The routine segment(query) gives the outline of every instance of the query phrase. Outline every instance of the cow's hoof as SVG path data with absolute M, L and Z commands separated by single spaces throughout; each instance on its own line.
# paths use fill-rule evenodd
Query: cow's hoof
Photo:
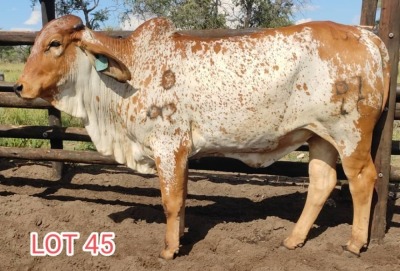
M 170 260 L 174 259 L 174 258 L 177 253 L 177 251 L 169 250 L 167 249 L 163 249 L 165 250 L 162 250 L 159 256 L 161 258 L 166 260 Z
M 287 238 L 283 241 L 281 246 L 285 247 L 286 249 L 293 250 L 297 248 L 300 248 L 304 246 L 304 242 L 296 242 L 291 239 L 291 238 Z
M 343 252 L 343 254 L 349 258 L 356 258 L 360 257 L 360 255 L 359 251 L 354 251 L 349 248 L 349 246 L 345 245 L 346 246 L 342 246 Z

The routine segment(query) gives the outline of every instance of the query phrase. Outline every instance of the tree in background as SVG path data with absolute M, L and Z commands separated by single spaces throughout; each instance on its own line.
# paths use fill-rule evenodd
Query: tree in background
M 288 25 L 292 24 L 291 17 L 295 7 L 304 4 L 310 0 L 123 0 L 126 9 L 124 14 L 126 19 L 131 14 L 145 20 L 157 16 L 169 17 L 179 29 L 198 29 L 227 27 L 234 28 L 261 27 L 275 27 Z
M 99 29 L 102 23 L 109 18 L 111 10 L 117 6 L 124 10 L 121 15 L 122 20 L 126 20 L 133 16 L 141 20 L 146 20 L 158 16 L 166 17 L 172 20 L 179 29 L 233 28 L 264 27 L 278 27 L 292 24 L 291 18 L 295 8 L 312 0 L 114 0 L 116 6 L 99 9 L 99 4 L 100 0 L 55 0 L 56 12 L 57 16 L 74 13 L 78 15 L 83 15 L 86 26 L 92 29 Z M 33 5 L 41 0 L 31 0 Z
M 24 45 L 20 46 L 0 46 L 0 62 L 5 63 L 20 63 L 25 62 L 29 55 L 30 51 L 30 46 L 27 46 Z
M 108 20 L 111 9 L 110 7 L 101 9 L 98 9 L 99 4 L 100 0 L 55 0 L 55 4 L 56 12 L 57 16 L 62 16 L 68 14 L 76 14 L 80 15 L 83 14 L 84 22 L 87 27 L 95 30 L 100 28 L 102 23 Z M 38 0 L 31 0 L 33 6 L 40 1 Z
M 233 3 L 239 8 L 239 12 L 236 16 L 238 23 L 237 28 L 262 27 L 273 27 L 286 26 L 292 24 L 290 18 L 292 15 L 293 9 L 295 4 L 293 0 L 277 0 L 273 1 L 269 0 L 233 0 Z
M 125 10 L 123 17 L 125 19 L 132 15 L 144 20 L 154 17 L 166 17 L 172 20 L 177 27 L 181 29 L 195 29 L 218 28 L 225 27 L 226 22 L 224 14 L 219 13 L 220 0 L 124 0 Z
M 198 29 L 217 28 L 221 28 L 225 27 L 226 23 L 225 16 L 218 12 L 219 0 L 186 0 L 180 5 L 172 11 L 171 18 L 177 27 L 181 29 Z

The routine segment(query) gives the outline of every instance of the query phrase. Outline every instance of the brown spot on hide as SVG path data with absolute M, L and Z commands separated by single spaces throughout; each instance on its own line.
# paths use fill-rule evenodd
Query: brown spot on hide
M 180 135 L 181 134 L 181 130 L 179 127 L 175 129 L 174 134 L 176 136 Z
M 218 43 L 216 43 L 214 47 L 214 50 L 217 55 L 221 50 L 221 45 Z
M 99 102 L 100 100 L 99 96 L 96 96 L 96 101 Z
M 162 78 L 162 87 L 166 90 L 170 89 L 171 88 L 175 85 L 175 82 L 176 80 L 174 72 L 170 71 L 172 70 L 168 70 L 164 72 Z
M 191 47 L 192 53 L 196 54 L 195 53 L 202 50 L 202 47 L 200 42 L 198 41 L 196 41 L 194 45 Z
M 174 103 L 170 103 L 164 106 L 163 107 L 163 115 L 167 115 L 169 116 L 175 113 L 176 111 L 176 105 Z
M 279 66 L 275 65 L 274 64 L 273 69 L 277 71 L 278 69 L 279 71 Z
M 151 106 L 147 113 L 147 115 L 150 119 L 154 119 L 157 118 L 157 117 L 162 115 L 162 110 L 161 108 L 154 105 L 152 106 Z
M 346 82 L 345 81 L 335 82 L 336 90 L 337 94 L 340 95 L 347 93 L 347 92 L 349 88 Z
M 239 101 L 242 106 L 244 105 L 243 100 L 243 94 L 241 93 L 238 94 L 239 98 Z
M 162 109 L 162 117 L 171 122 L 171 117 L 176 111 L 176 105 L 172 103 L 166 105 L 164 105 Z
M 144 87 L 148 87 L 148 86 L 150 83 L 152 79 L 152 77 L 150 74 L 144 81 L 143 83 Z

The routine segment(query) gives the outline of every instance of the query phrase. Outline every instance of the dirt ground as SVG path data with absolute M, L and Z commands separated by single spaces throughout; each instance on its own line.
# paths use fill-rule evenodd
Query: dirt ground
M 158 258 L 163 242 L 165 220 L 161 205 L 157 177 L 138 175 L 121 166 L 68 165 L 65 176 L 61 181 L 52 180 L 52 169 L 50 163 L 42 163 L 0 159 L 0 270 L 216 270 L 380 270 L 400 270 L 400 199 L 390 199 L 389 206 L 390 212 L 388 230 L 383 245 L 372 244 L 357 258 L 349 258 L 342 253 L 341 245 L 345 244 L 351 232 L 352 208 L 348 193 L 337 187 L 318 218 L 304 247 L 293 251 L 286 250 L 279 245 L 289 233 L 303 208 L 307 189 L 307 179 L 291 179 L 281 177 L 198 171 L 190 171 L 189 192 L 186 211 L 187 232 L 183 239 L 180 254 L 172 261 L 165 261 Z M 80 237 L 75 243 L 74 256 L 66 256 L 65 248 L 59 256 L 30 257 L 30 232 L 38 232 L 38 248 L 43 248 L 43 236 L 50 232 L 80 232 Z M 91 232 L 114 232 L 116 249 L 113 256 L 93 256 L 81 248 Z

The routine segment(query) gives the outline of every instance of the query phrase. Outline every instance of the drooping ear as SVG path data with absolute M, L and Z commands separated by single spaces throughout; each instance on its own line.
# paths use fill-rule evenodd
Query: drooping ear
M 125 82 L 131 79 L 131 74 L 128 68 L 118 59 L 112 55 L 98 54 L 94 54 L 94 63 L 92 62 L 96 70 L 97 71 L 109 76 L 115 79 L 120 82 Z
M 97 71 L 109 76 L 117 80 L 117 81 L 125 83 L 126 81 L 131 80 L 131 74 L 129 70 L 124 63 L 120 60 L 112 53 L 110 49 L 103 45 L 104 40 L 103 38 L 102 42 L 96 40 L 96 38 L 92 32 L 87 32 L 91 37 L 91 41 L 82 40 L 82 36 L 79 38 L 78 45 L 88 56 L 93 65 Z

